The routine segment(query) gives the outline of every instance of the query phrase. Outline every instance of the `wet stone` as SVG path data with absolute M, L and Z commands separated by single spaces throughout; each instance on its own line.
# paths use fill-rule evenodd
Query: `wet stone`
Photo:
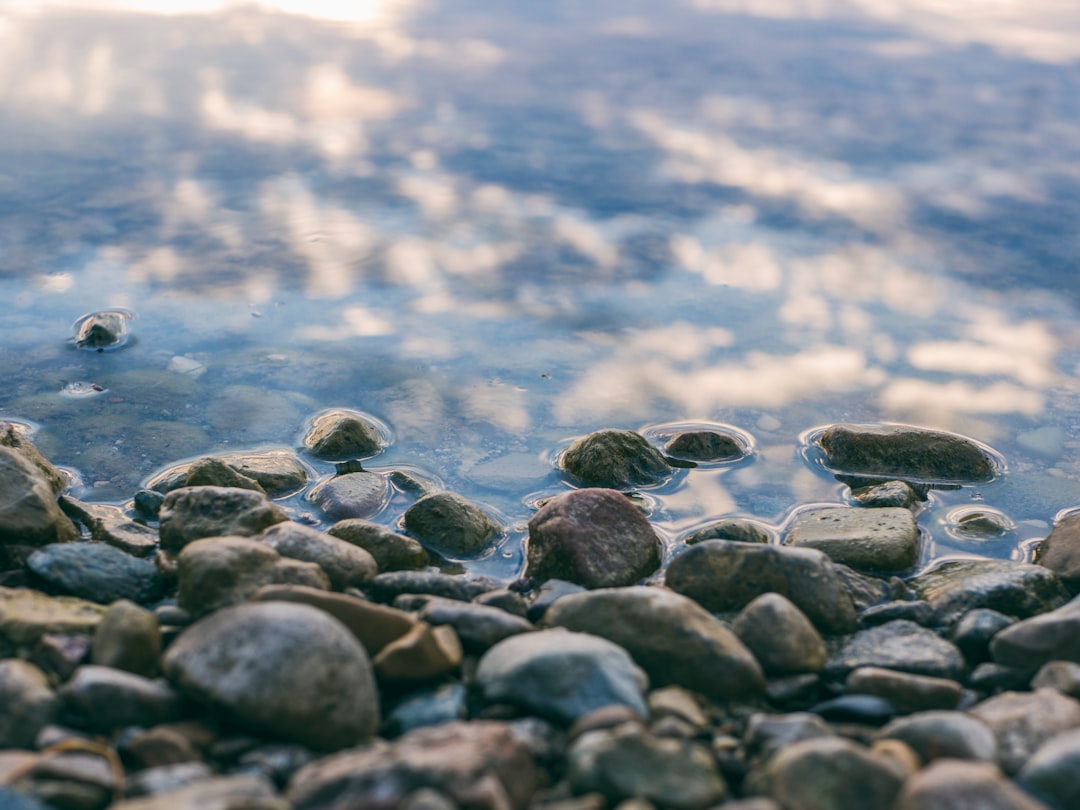
M 731 461 L 741 458 L 747 454 L 748 448 L 735 436 L 712 430 L 683 431 L 667 442 L 664 448 L 668 455 L 678 459 L 696 462 L 708 462 Z
M 360 412 L 341 409 L 336 409 L 319 415 L 313 421 L 304 439 L 304 445 L 312 454 L 321 459 L 333 461 L 370 457 L 380 453 L 387 443 L 381 427 L 375 420 Z
M 88 635 L 80 633 L 45 633 L 38 639 L 31 652 L 29 660 L 58 681 L 66 681 L 78 666 L 86 661 L 90 652 L 91 640 Z
M 125 758 L 140 768 L 154 768 L 184 763 L 201 761 L 201 754 L 188 737 L 168 725 L 161 725 L 138 732 L 124 739 L 120 747 L 120 752 Z
M 463 684 L 444 684 L 431 691 L 412 692 L 406 699 L 394 706 L 385 719 L 383 728 L 385 736 L 396 737 L 418 728 L 466 719 L 467 714 L 466 689 Z
M 19 456 L 41 472 L 53 492 L 58 494 L 68 487 L 68 481 L 64 474 L 47 459 L 31 440 L 29 432 L 23 425 L 4 421 L 0 421 L 0 447 L 10 448 Z
M 781 710 L 792 711 L 799 711 L 808 709 L 819 701 L 821 678 L 815 673 L 805 674 L 772 679 L 767 682 L 765 695 L 769 705 Z
M 198 486 L 205 486 L 228 487 L 252 490 L 265 495 L 265 489 L 254 479 L 238 472 L 219 458 L 213 457 L 203 457 L 191 463 L 188 469 L 183 485 L 187 487 Z
M 878 573 L 907 570 L 912 567 L 918 559 L 919 532 L 914 516 L 908 509 L 897 507 L 867 509 L 854 507 L 834 507 L 801 512 L 795 519 L 785 537 L 785 543 L 797 547 L 814 548 L 824 552 L 835 562 L 847 565 L 855 570 Z
M 97 351 L 118 348 L 128 341 L 128 326 L 133 314 L 123 310 L 104 310 L 83 316 L 74 324 L 75 344 L 79 348 Z
M 991 656 L 997 664 L 1033 670 L 1052 660 L 1080 662 L 1080 600 L 1074 599 L 1062 607 L 1012 624 L 996 633 L 990 643 Z
M 0 587 L 0 635 L 15 645 L 33 645 L 43 634 L 90 633 L 96 626 L 104 610 L 102 606 L 74 597 L 52 597 L 30 589 Z
M 634 431 L 609 429 L 595 432 L 575 441 L 563 454 L 560 461 L 563 469 L 580 484 L 586 487 L 596 487 L 623 490 L 660 483 L 672 475 L 672 469 L 661 453 L 642 436 Z
M 122 509 L 112 506 L 84 503 L 64 494 L 60 499 L 59 503 L 64 512 L 73 519 L 86 526 L 94 540 L 114 546 L 131 555 L 142 557 L 151 556 L 156 552 L 158 545 L 158 535 L 157 531 L 128 518 Z
M 999 764 L 1006 773 L 1011 775 L 1019 771 L 1037 749 L 1054 735 L 1080 726 L 1080 702 L 1051 689 L 1040 689 L 1033 692 L 1004 692 L 981 702 L 969 710 L 970 714 L 986 723 L 994 733 L 999 746 Z
M 910 621 L 925 627 L 933 627 L 937 625 L 937 614 L 932 605 L 924 600 L 894 601 L 870 607 L 859 613 L 859 622 L 862 627 L 870 627 L 901 619 Z
M 425 594 L 463 601 L 470 601 L 481 594 L 499 587 L 499 583 L 487 577 L 477 576 L 452 575 L 427 571 L 399 571 L 379 574 L 364 586 L 363 590 L 378 602 L 391 602 L 401 594 Z
M 431 598 L 418 613 L 419 619 L 435 626 L 448 625 L 453 626 L 466 652 L 481 653 L 500 641 L 511 636 L 534 631 L 535 625 L 523 618 L 493 607 L 447 599 Z
M 846 677 L 853 669 L 870 666 L 959 681 L 963 678 L 966 670 L 964 659 L 957 647 L 932 631 L 908 621 L 899 620 L 860 631 L 853 635 L 841 649 L 829 658 L 825 670 L 830 677 Z
M 255 539 L 273 549 L 282 556 L 318 565 L 326 573 L 332 587 L 337 590 L 363 585 L 379 573 L 374 558 L 363 549 L 331 535 L 293 521 L 286 521 L 274 525 L 260 534 Z
M 829 723 L 880 726 L 892 719 L 896 712 L 894 705 L 887 699 L 878 695 L 856 694 L 847 694 L 821 702 L 811 707 L 809 711 L 821 717 Z
M 1080 593 L 1080 512 L 1067 516 L 1058 522 L 1037 549 L 1034 562 L 1054 572 L 1072 594 Z
M 973 668 L 967 682 L 971 689 L 984 693 L 993 694 L 1004 691 L 1028 690 L 1034 671 L 1027 668 L 1017 668 L 984 661 Z
M 153 561 L 135 557 L 109 545 L 79 542 L 47 545 L 34 552 L 27 560 L 27 567 L 48 590 L 107 604 L 122 598 L 138 603 L 147 604 L 159 600 L 168 589 L 169 581 Z
M 162 646 L 160 629 L 157 617 L 154 613 L 126 600 L 119 600 L 111 604 L 102 616 L 94 633 L 91 651 L 91 660 L 93 664 L 122 670 L 146 677 L 156 676 Z
M 1030 684 L 1032 689 L 1051 688 L 1074 698 L 1080 698 L 1080 663 L 1068 661 L 1050 661 L 1042 666 L 1031 680 Z
M 774 592 L 756 597 L 741 611 L 732 624 L 733 630 L 754 655 L 767 675 L 777 676 L 820 671 L 825 664 L 827 653 L 824 641 L 807 617 L 787 598 Z
M 836 424 L 826 429 L 819 439 L 829 467 L 842 473 L 888 476 L 921 481 L 968 482 L 982 482 L 992 480 L 997 470 L 991 456 L 976 442 L 955 434 L 902 425 L 866 425 Z
M 159 531 L 162 548 L 177 552 L 190 542 L 207 537 L 234 536 L 250 536 L 258 534 L 270 526 L 288 519 L 288 513 L 259 493 L 243 489 L 206 486 L 180 488 L 167 494 L 159 515 L 160 524 Z
M 400 570 L 421 569 L 428 565 L 428 556 L 422 545 L 415 539 L 392 531 L 371 521 L 353 518 L 338 521 L 328 529 L 327 533 L 365 550 L 375 559 L 379 572 L 388 572 Z
M 1003 776 L 999 769 L 991 763 L 953 760 L 940 760 L 918 772 L 906 782 L 894 806 L 894 810 L 955 810 L 959 808 L 977 808 L 981 810 L 1049 810 L 1046 806 L 1027 794 Z
M 770 528 L 756 521 L 736 518 L 717 521 L 687 536 L 683 541 L 686 545 L 692 545 L 714 539 L 753 543 L 771 543 L 774 533 Z
M 554 603 L 563 597 L 573 594 L 585 592 L 587 589 L 580 585 L 553 577 L 544 581 L 530 596 L 526 614 L 526 618 L 535 623 L 540 622 L 547 611 Z
M 873 508 L 892 507 L 909 508 L 923 500 L 918 491 L 905 481 L 887 481 L 854 488 L 851 492 L 851 498 L 860 505 Z
M 854 670 L 846 677 L 845 688 L 848 694 L 872 695 L 888 700 L 899 714 L 907 714 L 922 711 L 955 709 L 960 702 L 963 692 L 961 684 L 953 680 L 913 674 L 875 667 L 862 667 Z
M 422 545 L 442 555 L 453 558 L 474 556 L 486 550 L 500 530 L 500 526 L 476 505 L 456 493 L 443 491 L 430 493 L 421 497 L 404 512 L 403 527 L 418 539 Z
M 133 505 L 136 511 L 141 515 L 152 520 L 157 520 L 161 506 L 164 500 L 164 494 L 150 489 L 141 489 L 136 491 L 133 497 Z
M 55 719 L 58 702 L 45 674 L 33 664 L 17 659 L 0 660 L 0 705 L 3 709 L 0 713 L 0 749 L 31 749 L 40 731 Z
M 827 722 L 817 714 L 806 712 L 793 712 L 788 714 L 777 714 L 755 713 L 748 720 L 743 737 L 747 750 L 753 756 L 764 759 L 783 747 L 799 741 L 836 736 L 835 732 Z
M 53 483 L 45 473 L 15 449 L 0 445 L 0 490 L 5 494 L 0 507 L 0 544 L 15 543 L 34 546 L 74 540 L 79 535 L 76 527 L 59 507 Z
M 154 680 L 109 667 L 85 665 L 78 668 L 72 677 L 57 692 L 61 707 L 61 719 L 66 723 L 96 732 L 107 732 L 127 726 L 150 726 L 181 719 L 188 709 L 180 695 L 163 680 Z
M 350 518 L 366 518 L 375 515 L 385 507 L 390 495 L 390 488 L 388 482 L 382 475 L 372 472 L 362 471 L 338 475 L 325 480 L 316 486 L 308 493 L 307 498 L 320 509 L 329 520 L 339 521 Z
M 994 610 L 978 607 L 963 614 L 953 628 L 952 640 L 961 650 L 970 666 L 990 660 L 990 642 L 997 633 L 1014 623 L 1016 619 Z
M 938 758 L 979 760 L 989 762 L 997 762 L 998 746 L 994 733 L 986 723 L 967 713 L 949 710 L 929 710 L 916 713 L 894 720 L 879 731 L 874 738 L 901 740 L 912 748 L 925 763 Z
M 1080 770 L 1080 729 L 1073 729 L 1054 736 L 1039 747 L 1015 777 L 1018 785 L 1026 791 L 1056 810 L 1069 810 L 1080 806 L 1080 781 L 1076 777 Z

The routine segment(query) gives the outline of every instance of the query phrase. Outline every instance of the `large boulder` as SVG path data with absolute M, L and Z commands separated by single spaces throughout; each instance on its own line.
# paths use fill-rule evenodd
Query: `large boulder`
M 616 587 L 634 584 L 655 571 L 660 565 L 660 542 L 648 520 L 627 497 L 612 489 L 589 488 L 569 491 L 556 496 L 543 505 L 529 521 L 526 576 L 537 580 L 562 579 L 591 588 Z
M 250 536 L 258 534 L 270 526 L 288 519 L 287 513 L 263 494 L 251 490 L 229 487 L 198 486 L 177 488 L 166 495 L 159 514 L 159 529 L 161 546 L 168 551 L 178 551 L 192 541 L 207 537 L 227 536 Z
M 225 608 L 190 626 L 173 642 L 163 660 L 164 672 L 184 693 L 198 702 L 222 709 L 250 730 L 324 750 L 334 750 L 362 743 L 374 736 L 379 724 L 379 703 L 371 661 L 361 644 L 345 626 L 316 607 L 285 602 L 260 602 Z
M 661 453 L 640 434 L 629 430 L 606 429 L 592 433 L 574 442 L 561 456 L 561 466 L 577 483 L 589 487 L 601 487 L 622 490 L 660 483 L 672 475 L 672 468 Z
M 40 545 L 49 543 L 70 541 L 78 537 L 78 530 L 57 504 L 57 491 L 47 475 L 18 451 L 10 447 L 0 445 L 0 492 L 4 493 L 0 508 L 0 544 Z
M 826 429 L 818 441 L 825 453 L 828 466 L 837 472 L 878 477 L 894 477 L 933 482 L 982 482 L 991 480 L 996 474 L 997 464 L 984 447 L 972 440 L 956 434 L 904 425 L 869 425 L 835 424 Z

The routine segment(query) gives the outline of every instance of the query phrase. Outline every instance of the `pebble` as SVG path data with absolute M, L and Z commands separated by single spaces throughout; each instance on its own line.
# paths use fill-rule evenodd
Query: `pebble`
M 91 662 L 96 665 L 115 668 L 146 677 L 155 677 L 158 673 L 162 643 L 158 618 L 154 613 L 127 600 L 118 600 L 110 605 L 103 615 L 95 630 L 91 650 Z
M 159 528 L 161 547 L 170 551 L 179 551 L 190 542 L 207 537 L 234 536 L 250 536 L 258 534 L 270 526 L 289 519 L 285 511 L 262 494 L 244 489 L 207 486 L 177 488 L 167 494 L 159 512 Z
M 990 643 L 991 656 L 996 663 L 1033 670 L 1052 660 L 1080 662 L 1080 601 L 1074 599 L 1062 607 L 1012 624 L 996 633 Z
M 983 608 L 976 608 L 963 614 L 953 628 L 952 639 L 961 651 L 969 664 L 973 665 L 990 660 L 990 642 L 996 634 L 1016 621 L 1016 619 L 994 610 Z
M 331 587 L 336 590 L 361 586 L 372 579 L 379 572 L 375 559 L 363 549 L 331 535 L 293 521 L 286 521 L 274 525 L 254 538 L 274 550 L 281 556 L 318 565 L 327 576 Z
M 771 528 L 759 522 L 747 519 L 733 518 L 713 522 L 701 529 L 695 531 L 684 538 L 682 542 L 687 545 L 692 545 L 709 540 L 716 539 L 755 543 L 771 543 L 776 533 Z
M 1051 737 L 1034 752 L 1016 775 L 1017 785 L 1056 810 L 1073 810 L 1080 807 L 1080 781 L 1076 778 L 1080 770 L 1080 728 L 1074 728 Z
M 130 555 L 112 546 L 93 542 L 76 542 L 46 545 L 34 552 L 27 560 L 27 566 L 39 580 L 47 584 L 51 590 L 105 604 L 124 598 L 142 604 L 150 604 L 163 597 L 171 583 L 153 561 Z
M 44 672 L 29 662 L 13 658 L 0 660 L 0 710 L 0 749 L 31 749 L 39 732 L 54 720 L 58 707 L 58 700 L 52 689 Z
M 843 473 L 879 476 L 892 476 L 919 481 L 936 481 L 977 483 L 991 480 L 997 472 L 994 460 L 978 443 L 957 434 L 904 425 L 869 425 L 835 424 L 825 430 L 817 441 L 826 454 L 826 463 L 830 468 Z
M 430 691 L 413 692 L 410 696 L 393 707 L 385 719 L 383 726 L 384 735 L 391 738 L 400 736 L 417 728 L 436 725 L 465 719 L 468 713 L 466 698 L 466 688 L 460 682 L 441 685 Z
M 744 607 L 732 623 L 732 629 L 752 653 L 767 676 L 781 676 L 809 672 L 819 672 L 825 664 L 827 652 L 824 640 L 806 616 L 787 598 L 775 593 L 768 593 L 757 597 Z
M 780 749 L 796 742 L 835 736 L 836 732 L 822 717 L 815 713 L 805 712 L 792 712 L 787 714 L 754 713 L 749 717 L 743 736 L 743 741 L 749 753 L 753 756 L 764 760 Z
M 892 719 L 896 712 L 894 705 L 884 697 L 864 694 L 847 694 L 820 703 L 810 708 L 811 712 L 832 723 L 839 724 L 852 724 L 880 726 Z
M 606 429 L 592 433 L 575 441 L 560 457 L 560 466 L 577 483 L 585 487 L 597 487 L 624 490 L 658 484 L 671 476 L 673 470 L 661 453 L 640 434 L 629 430 Z
M 748 455 L 749 449 L 741 438 L 733 431 L 729 433 L 718 430 L 690 430 L 680 432 L 665 444 L 664 449 L 670 457 L 696 462 L 706 462 L 735 461 Z
M 250 490 L 265 495 L 265 490 L 255 479 L 241 473 L 230 466 L 222 459 L 215 457 L 203 457 L 191 463 L 187 470 L 183 485 L 184 487 L 203 486 L 230 487 Z
M 867 608 L 859 613 L 859 622 L 861 627 L 870 627 L 901 619 L 908 620 L 925 627 L 933 627 L 938 624 L 938 616 L 932 605 L 924 600 L 904 601 L 897 600 Z
M 1071 697 L 1080 699 L 1080 663 L 1056 660 L 1048 662 L 1042 666 L 1031 680 L 1030 684 L 1032 689 L 1045 688 L 1051 688 Z
M 954 709 L 959 705 L 963 692 L 961 684 L 954 680 L 918 675 L 875 667 L 860 667 L 850 672 L 844 684 L 848 694 L 873 695 L 888 700 L 898 714 L 902 714 L 939 709 L 943 710 Z
M 887 481 L 882 483 L 863 486 L 852 489 L 850 498 L 863 506 L 873 508 L 884 507 L 895 507 L 910 508 L 923 499 L 915 488 L 905 481 Z
M 0 489 L 5 496 L 0 506 L 0 543 L 17 543 L 31 545 L 68 542 L 78 537 L 79 533 L 75 526 L 59 507 L 53 481 L 38 467 L 17 450 L 0 443 Z
M 416 622 L 408 632 L 385 645 L 373 659 L 375 671 L 382 684 L 409 684 L 422 683 L 455 672 L 461 664 L 463 657 L 463 648 L 455 630 L 449 625 L 436 627 L 424 622 Z
M 1005 773 L 1011 775 L 1019 771 L 1034 752 L 1054 735 L 1080 726 L 1080 702 L 1051 689 L 1040 689 L 1033 692 L 1005 692 L 981 702 L 969 710 L 969 714 L 985 722 L 995 734 L 999 748 L 999 764 Z
M 993 731 L 985 722 L 968 713 L 948 710 L 930 710 L 895 719 L 877 732 L 875 739 L 894 739 L 902 741 L 912 748 L 925 763 L 940 758 L 974 760 L 996 763 L 998 756 L 998 743 Z
M 1025 793 L 1004 777 L 997 767 L 991 763 L 941 759 L 921 770 L 908 780 L 896 800 L 893 810 L 956 810 L 960 808 L 977 808 L 981 810 L 1048 810 L 1045 805 Z
M 45 634 L 89 633 L 93 631 L 105 610 L 103 606 L 76 597 L 60 596 L 52 597 L 31 589 L 0 587 L 0 636 L 15 645 L 29 646 L 34 644 Z
M 123 801 L 111 805 L 110 810 L 290 810 L 289 803 L 277 794 L 272 783 L 263 775 L 241 774 L 215 777 L 147 796 Z
M 88 529 L 93 540 L 114 546 L 129 554 L 140 557 L 146 557 L 154 554 L 158 546 L 158 535 L 157 531 L 128 518 L 124 511 L 118 507 L 85 503 L 65 494 L 60 497 L 59 504 L 65 513 Z
M 327 534 L 341 539 L 365 550 L 374 558 L 379 572 L 388 572 L 392 571 L 425 568 L 429 562 L 427 553 L 419 542 L 413 538 L 392 531 L 378 524 L 359 518 L 351 518 L 336 522 L 327 530 Z
M 335 409 L 322 413 L 313 419 L 303 441 L 305 447 L 317 458 L 330 461 L 339 461 L 370 457 L 380 453 L 389 442 L 380 423 L 372 417 L 358 411 Z
M 919 530 L 912 512 L 903 507 L 886 507 L 869 509 L 854 507 L 830 507 L 803 511 L 797 514 L 786 534 L 784 541 L 787 545 L 821 550 L 835 562 L 846 565 L 858 571 L 874 573 L 902 571 L 911 568 L 919 557 Z
M 377 473 L 366 471 L 357 471 L 334 476 L 319 483 L 307 495 L 308 500 L 318 507 L 327 519 L 335 521 L 352 518 L 367 518 L 377 514 L 383 509 L 389 500 L 391 491 L 389 484 L 385 477 Z
M 498 642 L 513 635 L 535 631 L 535 625 L 527 620 L 497 608 L 474 603 L 431 597 L 417 614 L 419 619 L 433 625 L 449 625 L 453 627 L 466 652 L 477 654 L 482 653 Z
M 129 726 L 151 726 L 183 718 L 188 708 L 179 693 L 163 680 L 147 678 L 117 669 L 95 665 L 83 665 L 77 669 L 71 678 L 57 690 L 57 696 L 60 702 L 60 717 L 72 726 L 94 732 L 106 732 Z
M 453 575 L 429 571 L 397 571 L 379 574 L 364 586 L 363 591 L 379 602 L 391 602 L 402 594 L 425 594 L 463 601 L 470 601 L 481 594 L 499 588 L 499 583 L 487 577 Z
M 830 677 L 839 678 L 860 667 L 878 667 L 951 680 L 962 680 L 967 670 L 962 654 L 956 646 L 930 630 L 905 620 L 897 620 L 878 626 L 858 631 L 828 660 L 825 670 Z
M 457 558 L 477 556 L 490 547 L 492 540 L 501 532 L 501 527 L 478 506 L 456 493 L 443 491 L 425 494 L 404 512 L 403 526 L 426 548 L 446 557 Z

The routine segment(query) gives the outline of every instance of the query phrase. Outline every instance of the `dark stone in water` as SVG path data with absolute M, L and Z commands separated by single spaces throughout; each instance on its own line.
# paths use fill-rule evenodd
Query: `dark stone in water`
M 102 351 L 113 348 L 118 348 L 127 342 L 128 324 L 133 314 L 123 310 L 106 310 L 85 315 L 75 323 L 75 343 L 77 347 L 91 350 Z
M 743 444 L 733 436 L 710 430 L 699 430 L 680 433 L 665 445 L 665 452 L 678 459 L 701 462 L 731 461 L 745 456 L 747 451 Z
M 483 551 L 500 528 L 482 509 L 456 493 L 443 491 L 430 493 L 421 497 L 404 514 L 403 527 L 416 537 L 424 546 L 449 557 L 473 556 Z
M 141 489 L 136 492 L 133 499 L 134 507 L 137 512 L 147 518 L 153 519 L 157 519 L 162 504 L 164 500 L 164 494 L 150 489 Z
M 380 453 L 386 443 L 378 424 L 371 418 L 360 412 L 342 409 L 336 409 L 322 414 L 314 419 L 310 429 L 304 440 L 305 446 L 318 458 L 333 461 L 343 461 L 358 457 L 369 457 Z
M 1040 545 L 1036 551 L 1035 562 L 1055 572 L 1072 594 L 1080 593 L 1080 512 L 1064 518 L 1054 526 L 1049 535 Z
M 693 545 L 710 540 L 716 539 L 752 543 L 770 543 L 773 537 L 773 533 L 768 527 L 753 520 L 735 518 L 720 520 L 694 532 L 686 537 L 683 541 L 686 545 Z
M 661 453 L 642 436 L 634 431 L 608 429 L 592 433 L 574 442 L 562 456 L 561 463 L 563 469 L 583 485 L 591 487 L 606 487 L 621 490 L 660 483 L 672 474 L 672 469 Z
M 826 454 L 828 465 L 839 472 L 881 476 L 893 476 L 926 481 L 977 482 L 992 480 L 996 471 L 993 459 L 981 446 L 972 440 L 955 434 L 903 425 L 863 425 L 837 424 L 827 428 L 818 441 Z
M 314 487 L 308 495 L 308 499 L 318 507 L 328 519 L 336 521 L 349 518 L 368 518 L 378 513 L 385 505 L 389 499 L 390 489 L 388 482 L 383 476 L 373 472 L 352 472 L 327 479 Z

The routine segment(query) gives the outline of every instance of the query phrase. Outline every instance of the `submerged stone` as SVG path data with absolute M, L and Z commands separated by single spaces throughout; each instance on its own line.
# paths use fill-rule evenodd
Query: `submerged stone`
M 415 536 L 424 546 L 449 557 L 463 557 L 474 556 L 486 549 L 500 528 L 481 508 L 462 496 L 452 492 L 442 491 L 424 495 L 405 511 L 403 522 L 404 528 Z
M 304 440 L 305 447 L 318 458 L 331 461 L 339 461 L 373 456 L 381 452 L 387 442 L 377 422 L 361 412 L 343 409 L 336 409 L 321 414 L 314 419 Z
M 584 486 L 611 488 L 621 490 L 657 484 L 671 476 L 673 470 L 661 453 L 642 436 L 634 431 L 609 429 L 592 433 L 574 442 L 562 455 L 561 462 L 563 469 Z
M 735 436 L 714 430 L 695 430 L 680 433 L 665 444 L 665 451 L 674 458 L 696 462 L 707 462 L 730 461 L 741 458 L 747 454 L 747 447 Z
M 183 486 L 206 486 L 233 487 L 252 490 L 266 495 L 262 486 L 254 479 L 239 472 L 219 458 L 211 457 L 203 457 L 190 464 Z
M 992 480 L 996 473 L 995 461 L 984 448 L 973 440 L 956 434 L 904 425 L 869 425 L 835 424 L 826 429 L 819 440 L 830 468 L 842 473 L 907 478 L 924 481 L 961 482 L 980 482 Z
M 767 526 L 754 520 L 739 518 L 731 518 L 716 521 L 686 536 L 683 541 L 686 545 L 692 545 L 714 539 L 753 543 L 770 543 L 775 535 L 774 531 Z
M 74 325 L 76 347 L 98 351 L 120 347 L 128 340 L 128 324 L 133 314 L 124 310 L 104 310 L 83 316 Z
M 350 518 L 366 518 L 377 514 L 386 504 L 390 496 L 390 487 L 385 477 L 374 472 L 362 471 L 334 476 L 319 483 L 308 494 L 308 499 L 318 507 L 328 519 L 335 521 Z

